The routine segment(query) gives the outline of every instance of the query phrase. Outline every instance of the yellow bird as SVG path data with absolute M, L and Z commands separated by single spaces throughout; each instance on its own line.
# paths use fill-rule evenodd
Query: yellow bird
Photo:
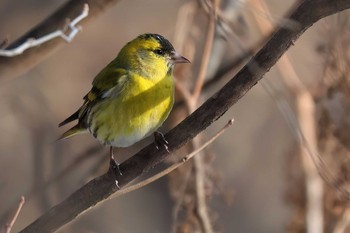
M 110 160 L 115 169 L 120 173 L 118 163 L 114 160 L 113 151 L 113 147 L 126 147 L 130 146 L 153 133 L 155 133 L 156 144 L 157 148 L 161 140 L 166 149 L 168 144 L 161 133 L 155 131 L 161 126 L 168 116 L 174 104 L 174 91 L 173 70 L 175 63 L 188 63 L 189 60 L 177 53 L 170 42 L 162 36 L 157 34 L 143 34 L 126 44 L 121 50 L 115 59 L 110 62 L 95 78 L 92 84 L 92 89 L 85 95 L 83 104 L 76 112 L 59 124 L 59 127 L 75 120 L 79 120 L 77 124 L 62 135 L 59 139 L 65 139 L 78 134 L 89 132 L 103 144 L 110 146 Z

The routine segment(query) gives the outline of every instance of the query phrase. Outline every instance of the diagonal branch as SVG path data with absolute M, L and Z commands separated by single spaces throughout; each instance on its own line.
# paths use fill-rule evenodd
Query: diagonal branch
M 182 122 L 165 135 L 169 143 L 169 150 L 173 152 L 188 142 L 219 118 L 233 105 L 249 91 L 277 61 L 303 32 L 319 19 L 346 9 L 350 8 L 350 0 L 304 0 L 293 12 L 290 16 L 290 20 L 296 22 L 299 26 L 293 30 L 285 28 L 279 28 L 267 43 L 237 75 L 233 78 L 222 88 Z M 118 191 L 114 181 L 114 176 L 108 172 L 107 173 L 92 180 L 72 194 L 59 204 L 55 206 L 23 230 L 22 232 L 53 232 L 94 206 L 106 200 L 114 193 Z M 149 170 L 164 160 L 169 155 L 164 148 L 157 150 L 152 143 L 120 165 L 123 176 L 119 176 L 119 185 L 122 187 Z M 256 66 L 258 69 L 251 69 Z
M 31 38 L 40 38 L 60 28 L 63 28 L 67 23 L 67 19 L 76 19 L 81 14 L 81 10 L 84 8 L 84 4 L 88 4 L 89 8 L 89 16 L 80 23 L 82 26 L 87 24 L 93 18 L 97 16 L 114 3 L 121 1 L 119 0 L 70 0 L 50 16 L 14 42 L 5 49 L 10 50 L 23 44 Z M 0 80 L 13 78 L 26 72 L 45 59 L 54 52 L 66 44 L 66 41 L 59 38 L 50 41 L 40 46 L 29 49 L 15 57 L 0 57 Z

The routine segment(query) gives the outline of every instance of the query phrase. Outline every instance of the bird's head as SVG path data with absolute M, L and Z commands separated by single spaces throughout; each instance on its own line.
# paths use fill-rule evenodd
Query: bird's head
M 189 63 L 190 61 L 176 52 L 174 48 L 170 42 L 162 36 L 157 34 L 143 34 L 139 36 L 125 45 L 120 52 L 117 59 L 125 66 L 124 68 L 142 73 L 143 76 L 149 76 L 160 75 L 159 72 L 163 72 L 167 73 L 172 70 L 175 64 L 180 63 Z

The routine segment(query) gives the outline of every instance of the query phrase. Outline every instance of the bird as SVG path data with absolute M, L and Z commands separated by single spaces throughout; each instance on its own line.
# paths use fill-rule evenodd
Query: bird
M 158 34 L 150 33 L 146 33 L 136 37 L 125 45 L 111 62 L 97 74 L 92 83 L 92 88 L 83 98 L 83 103 L 81 107 L 70 116 L 59 124 L 60 127 L 77 120 L 77 124 L 65 132 L 58 140 L 67 139 L 78 134 L 89 133 L 101 143 L 110 147 L 109 155 L 110 161 L 110 165 L 116 173 L 122 174 L 119 168 L 119 163 L 114 159 L 113 147 L 128 147 L 149 136 L 153 133 L 157 150 L 162 144 L 168 151 L 167 142 L 163 134 L 157 131 L 167 118 L 171 111 L 174 104 L 174 81 L 173 72 L 175 64 L 182 63 L 191 63 L 188 59 L 176 52 L 172 44 L 164 37 Z

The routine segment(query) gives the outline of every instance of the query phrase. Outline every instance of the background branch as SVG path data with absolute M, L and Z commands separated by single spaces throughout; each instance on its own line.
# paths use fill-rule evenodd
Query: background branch
M 298 116 L 298 124 L 302 133 L 304 138 L 306 138 L 312 151 L 317 151 L 316 123 L 315 120 L 315 105 L 311 94 L 302 82 L 291 62 L 287 54 L 284 54 L 276 65 L 283 81 L 293 95 L 294 104 L 296 107 L 296 113 Z M 306 185 L 306 228 L 308 233 L 322 233 L 324 224 L 323 219 L 323 184 L 322 179 L 319 175 L 316 166 L 311 158 L 312 154 L 308 154 L 308 150 L 303 147 L 303 144 L 300 140 L 300 154 L 305 174 Z M 262 19 L 255 17 L 257 23 L 261 32 L 266 36 L 274 28 L 270 21 L 263 18 Z M 270 18 L 272 17 L 266 4 L 263 0 L 251 0 L 250 3 L 265 13 Z
M 304 0 L 293 12 L 290 16 L 290 19 L 300 25 L 292 30 L 280 27 L 267 43 L 237 75 L 233 78 L 219 91 L 210 98 L 193 113 L 168 133 L 165 136 L 169 142 L 169 150 L 172 152 L 181 147 L 210 125 L 219 118 L 233 105 L 251 89 L 277 61 L 303 32 L 319 19 L 346 9 L 350 8 L 350 1 L 346 0 Z M 56 230 L 99 203 L 105 200 L 118 190 L 115 184 L 112 174 L 107 173 L 92 180 L 71 195 L 65 200 L 51 209 L 30 225 L 21 232 L 51 232 Z M 122 163 L 120 167 L 123 174 L 119 179 L 119 185 L 122 187 L 149 170 L 169 156 L 165 149 L 157 150 L 153 144 L 146 147 L 129 159 Z M 258 66 L 258 69 L 251 69 Z
M 87 4 L 84 4 L 84 6 L 80 15 L 79 15 L 65 26 L 63 29 L 60 29 L 43 36 L 44 37 L 36 38 L 29 38 L 22 44 L 17 47 L 10 49 L 0 49 L 0 56 L 9 57 L 13 57 L 23 53 L 26 50 L 30 48 L 38 46 L 46 42 L 54 39 L 59 37 L 66 41 L 67 42 L 71 42 L 77 34 L 81 29 L 81 27 L 75 25 L 77 24 L 82 20 L 88 16 L 88 14 L 89 8 Z M 0 48 L 2 47 L 0 44 Z
M 28 39 L 35 38 L 39 38 L 45 35 L 62 28 L 67 24 L 67 19 L 73 19 L 80 15 L 85 3 L 89 4 L 89 16 L 80 23 L 81 27 L 85 25 L 92 19 L 97 16 L 114 3 L 121 1 L 119 0 L 70 0 L 50 16 L 21 37 L 5 48 L 8 49 L 13 49 L 25 43 Z M 45 59 L 64 45 L 67 42 L 59 38 L 57 38 L 38 47 L 35 47 L 27 50 L 22 54 L 15 57 L 0 57 L 0 79 L 10 79 L 23 74 Z
M 208 27 L 205 44 L 199 71 L 195 84 L 193 92 L 189 99 L 186 99 L 186 101 L 190 101 L 187 105 L 189 109 L 189 113 L 193 113 L 198 105 L 199 98 L 201 94 L 204 82 L 207 72 L 209 62 L 214 40 L 216 27 L 217 23 L 217 14 L 219 3 L 217 0 L 213 0 L 211 1 L 207 1 L 209 9 L 209 20 Z M 205 188 L 206 174 L 205 166 L 203 162 L 203 156 L 198 156 L 193 159 L 193 168 L 195 180 L 196 207 L 196 215 L 199 221 L 203 233 L 212 233 L 213 229 L 210 218 L 207 204 Z M 192 146 L 195 150 L 200 147 L 201 140 L 200 137 L 197 137 L 192 140 Z

